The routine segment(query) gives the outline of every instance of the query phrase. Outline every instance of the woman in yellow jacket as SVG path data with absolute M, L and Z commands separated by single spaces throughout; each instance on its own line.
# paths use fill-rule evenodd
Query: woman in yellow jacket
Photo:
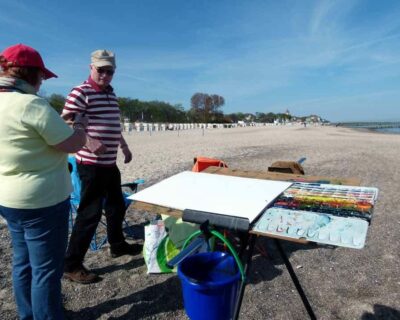
M 0 55 L 0 113 L 2 117 L 0 124 L 0 214 L 6 220 L 11 235 L 13 248 L 13 285 L 15 298 L 20 319 L 64 319 L 61 302 L 61 280 L 64 256 L 67 243 L 68 229 L 69 195 L 71 191 L 71 184 L 67 164 L 67 154 L 79 150 L 86 142 L 85 128 L 88 120 L 84 117 L 76 118 L 72 129 L 64 122 L 46 100 L 37 96 L 42 81 L 57 76 L 45 67 L 41 55 L 34 49 L 21 43 L 5 49 Z

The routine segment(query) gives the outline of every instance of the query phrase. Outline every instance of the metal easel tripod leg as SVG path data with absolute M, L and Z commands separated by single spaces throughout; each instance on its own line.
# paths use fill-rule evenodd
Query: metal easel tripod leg
M 234 320 L 238 320 L 245 289 L 247 282 L 248 274 L 251 266 L 252 256 L 254 247 L 256 240 L 256 236 L 247 234 L 244 240 L 241 245 L 240 257 L 242 257 L 244 264 L 244 269 L 245 279 L 241 282 L 235 307 L 233 317 Z
M 289 260 L 286 255 L 278 239 L 274 239 L 274 242 L 277 248 L 279 253 L 283 260 L 291 278 L 302 300 L 303 304 L 306 309 L 309 316 L 311 320 L 315 320 L 317 319 L 313 310 L 308 300 L 298 279 Z

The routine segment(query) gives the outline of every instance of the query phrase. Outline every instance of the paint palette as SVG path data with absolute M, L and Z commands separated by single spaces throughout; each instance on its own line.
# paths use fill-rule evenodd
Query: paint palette
M 284 209 L 280 208 L 270 208 L 263 214 L 254 227 L 252 231 L 273 235 L 296 239 L 304 239 L 309 241 L 338 246 L 360 249 L 364 247 L 368 228 L 368 222 L 363 219 L 338 217 L 333 215 Z
M 315 212 L 328 214 L 336 216 L 360 218 L 370 222 L 372 217 L 373 210 L 378 194 L 378 188 L 357 187 L 325 184 L 301 183 L 295 183 L 282 193 L 276 200 L 272 206 L 275 207 L 296 210 Z
M 268 235 L 297 239 L 302 239 L 325 244 L 360 249 L 364 247 L 368 228 L 371 221 L 374 207 L 378 194 L 378 189 L 374 188 L 308 183 L 294 183 L 276 199 L 271 207 L 264 212 L 253 228 L 253 231 Z

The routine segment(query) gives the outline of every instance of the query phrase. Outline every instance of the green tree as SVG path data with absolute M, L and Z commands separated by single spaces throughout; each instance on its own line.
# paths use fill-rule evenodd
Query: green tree
M 191 98 L 191 106 L 190 115 L 192 119 L 196 122 L 205 122 L 205 123 L 222 121 L 220 120 L 223 119 L 223 114 L 221 108 L 225 103 L 225 99 L 221 96 L 214 94 L 210 95 L 205 93 L 195 93 Z
M 266 123 L 273 123 L 276 117 L 274 113 L 271 112 L 267 113 L 256 112 L 255 117 L 255 122 Z
M 59 94 L 53 94 L 49 97 L 46 97 L 46 98 L 51 106 L 59 113 L 61 113 L 65 103 L 65 97 Z
M 121 97 L 118 100 L 120 106 L 122 118 L 127 118 L 131 122 L 137 121 L 152 122 L 187 122 L 187 115 L 182 106 L 178 104 L 174 106 L 168 103 L 160 101 L 141 101 L 137 99 L 133 99 Z

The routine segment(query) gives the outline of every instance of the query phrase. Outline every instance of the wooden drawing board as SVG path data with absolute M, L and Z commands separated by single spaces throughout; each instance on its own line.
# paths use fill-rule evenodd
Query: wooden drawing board
M 300 182 L 319 183 L 325 183 L 342 185 L 355 186 L 359 186 L 361 182 L 358 178 L 329 177 L 325 176 L 318 176 L 302 175 L 285 173 L 264 171 L 244 170 L 211 166 L 203 171 L 205 173 L 210 173 L 224 175 L 243 177 L 250 178 L 262 179 L 280 181 Z
M 256 179 L 185 171 L 164 180 L 152 186 L 130 196 L 130 199 L 155 205 L 181 210 L 189 209 L 225 215 L 242 218 L 247 218 L 251 224 L 267 206 L 280 194 L 293 183 L 286 182 Z

